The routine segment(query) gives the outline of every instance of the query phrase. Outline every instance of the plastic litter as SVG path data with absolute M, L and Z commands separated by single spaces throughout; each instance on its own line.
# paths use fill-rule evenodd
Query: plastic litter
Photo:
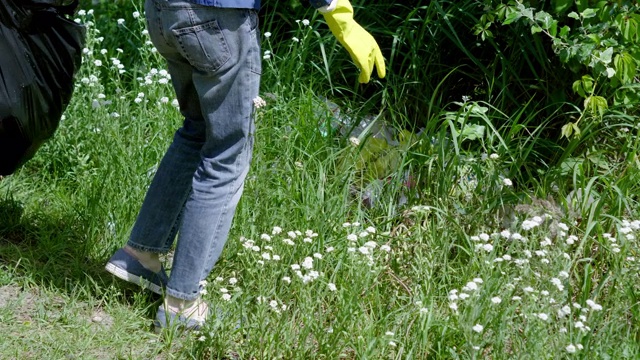
M 41 145 L 55 133 L 63 113 L 70 101 L 74 87 L 73 78 L 81 64 L 81 52 L 84 46 L 85 36 L 85 27 L 72 21 L 66 17 L 74 12 L 78 4 L 77 0 L 1 0 L 0 5 L 0 75 L 0 175 L 9 175 L 33 156 Z

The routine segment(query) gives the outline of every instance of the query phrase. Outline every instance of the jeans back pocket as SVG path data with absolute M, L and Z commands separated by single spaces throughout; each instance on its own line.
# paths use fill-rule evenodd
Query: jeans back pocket
M 213 72 L 218 70 L 229 60 L 231 56 L 227 42 L 221 29 L 216 20 L 213 20 L 200 24 L 172 30 L 173 33 L 180 46 L 182 54 L 193 67 L 202 71 Z

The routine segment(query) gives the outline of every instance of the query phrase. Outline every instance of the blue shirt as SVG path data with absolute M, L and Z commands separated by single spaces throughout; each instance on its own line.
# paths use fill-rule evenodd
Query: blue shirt
M 209 6 L 219 7 L 224 8 L 235 8 L 252 9 L 259 10 L 260 6 L 260 0 L 188 0 L 191 2 L 202 5 Z M 330 5 L 332 1 L 330 0 L 309 0 L 310 4 L 315 8 L 319 8 L 325 6 Z

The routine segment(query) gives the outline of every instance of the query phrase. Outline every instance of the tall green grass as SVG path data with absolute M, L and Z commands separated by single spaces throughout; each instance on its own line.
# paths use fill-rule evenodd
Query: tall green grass
M 0 314 L 0 358 L 80 358 L 390 359 L 467 358 L 634 358 L 638 352 L 638 136 L 634 119 L 613 113 L 611 124 L 585 129 L 583 137 L 564 145 L 549 140 L 547 124 L 578 111 L 568 103 L 559 108 L 538 105 L 534 96 L 524 96 L 520 107 L 505 106 L 507 94 L 497 94 L 482 101 L 449 96 L 450 77 L 469 69 L 419 57 L 424 42 L 409 43 L 411 51 L 393 54 L 388 62 L 406 61 L 416 78 L 434 68 L 433 83 L 423 84 L 389 73 L 389 79 L 364 88 L 355 87 L 349 62 L 318 17 L 309 13 L 310 26 L 291 20 L 285 28 L 275 17 L 261 26 L 273 35 L 263 39 L 263 50 L 272 52 L 265 61 L 262 95 L 268 105 L 258 110 L 255 156 L 226 249 L 210 277 L 205 298 L 227 315 L 210 321 L 201 333 L 154 335 L 148 330 L 160 300 L 113 279 L 101 267 L 115 249 L 125 244 L 150 179 L 181 118 L 163 72 L 163 64 L 144 35 L 143 18 L 134 18 L 131 3 L 104 3 L 96 6 L 94 13 L 78 16 L 87 24 L 90 20 L 88 50 L 77 83 L 76 93 L 55 136 L 17 173 L 0 182 L 0 295 L 11 290 L 21 295 L 4 304 Z M 407 25 L 419 30 L 415 39 L 428 39 L 431 22 L 448 18 L 435 5 L 416 9 Z M 493 81 L 504 81 L 483 75 L 477 90 L 490 92 Z M 408 28 L 397 28 L 398 41 L 409 41 L 416 33 Z M 413 118 L 424 114 L 424 125 L 416 127 Z

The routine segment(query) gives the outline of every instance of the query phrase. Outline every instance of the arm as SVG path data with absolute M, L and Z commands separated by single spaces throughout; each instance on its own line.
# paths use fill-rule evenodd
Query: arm
M 379 47 L 373 36 L 369 33 L 356 22 L 353 17 L 353 8 L 348 0 L 310 0 L 311 4 L 319 10 L 323 15 L 330 29 L 339 42 L 346 48 L 356 65 L 361 71 L 359 78 L 360 83 L 368 83 L 375 65 L 379 79 L 384 78 L 386 74 L 385 63 Z

